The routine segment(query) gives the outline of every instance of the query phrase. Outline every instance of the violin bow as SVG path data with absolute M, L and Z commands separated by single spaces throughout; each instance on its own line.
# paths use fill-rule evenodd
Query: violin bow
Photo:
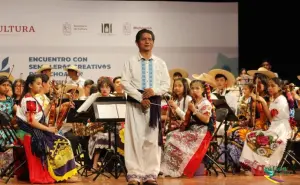
M 9 79 L 11 75 L 14 68 L 14 65 L 12 65 L 12 69 L 11 69 L 9 74 L 8 77 Z

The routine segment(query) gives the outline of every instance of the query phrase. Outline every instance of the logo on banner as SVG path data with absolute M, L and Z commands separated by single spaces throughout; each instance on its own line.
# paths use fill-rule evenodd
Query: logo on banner
M 130 35 L 131 33 L 131 24 L 127 22 L 128 23 L 124 23 L 123 26 L 123 33 L 126 35 Z
M 70 24 L 66 22 L 66 23 L 63 24 L 63 34 L 68 36 L 69 35 L 73 34 L 72 33 L 72 28 L 71 24 Z
M 87 25 L 77 24 L 73 24 L 73 25 L 67 22 L 63 24 L 63 34 L 67 36 L 72 35 L 70 34 L 77 32 L 75 33 L 79 32 L 77 33 L 83 32 L 88 30 Z
M 152 30 L 153 28 L 150 26 L 139 26 L 133 25 L 132 27 L 131 23 L 126 22 L 126 23 L 123 24 L 123 34 L 126 35 L 131 35 L 132 31 L 132 30 L 137 31 L 144 29 Z
M 0 25 L 0 33 L 30 33 L 35 32 L 35 30 L 34 26 L 30 25 L 31 26 L 25 25 L 26 26 L 21 25 L 23 26 L 15 25 Z
M 133 30 L 138 30 L 138 31 L 143 29 L 152 30 L 152 27 L 148 26 L 133 26 Z
M 6 58 L 2 60 L 1 65 L 0 72 L 9 72 L 10 70 L 10 68 L 8 64 L 9 62 L 9 57 L 6 57 Z
M 112 28 L 113 30 L 112 25 L 111 23 L 102 23 L 101 26 L 102 27 L 101 30 L 102 34 L 112 34 Z

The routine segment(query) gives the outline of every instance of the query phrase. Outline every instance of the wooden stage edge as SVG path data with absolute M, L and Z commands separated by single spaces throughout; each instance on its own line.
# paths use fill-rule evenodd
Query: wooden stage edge
M 243 173 L 234 175 L 230 174 L 227 174 L 227 178 L 220 174 L 217 178 L 215 175 L 209 176 L 200 176 L 192 178 L 184 178 L 186 177 L 179 178 L 159 177 L 158 182 L 159 185 L 218 185 L 274 185 L 275 183 L 270 181 L 266 178 L 262 176 L 247 176 Z M 86 177 L 82 177 L 78 175 L 79 181 L 75 183 L 54 183 L 57 184 L 62 184 L 67 185 L 71 184 L 82 185 L 92 184 L 111 185 L 127 185 L 126 179 L 122 176 L 118 179 L 114 179 L 113 177 L 109 178 L 103 176 L 99 176 L 96 181 L 92 181 L 94 176 Z M 291 185 L 300 185 L 300 171 L 296 174 L 288 174 L 278 175 L 274 177 L 277 179 L 283 180 L 284 182 L 278 184 Z M 21 184 L 23 185 L 30 184 L 29 182 L 19 181 L 15 179 L 11 179 L 8 183 L 10 185 L 17 185 Z M 5 184 L 4 179 L 0 179 L 0 184 Z

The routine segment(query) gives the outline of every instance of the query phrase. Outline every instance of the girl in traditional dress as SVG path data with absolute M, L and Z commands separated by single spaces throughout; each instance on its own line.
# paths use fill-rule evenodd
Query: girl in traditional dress
M 42 87 L 39 93 L 35 95 L 35 98 L 40 102 L 44 112 L 46 118 L 46 122 L 44 123 L 48 123 L 48 114 L 50 110 L 50 100 L 46 95 L 50 90 L 50 82 L 49 77 L 45 74 L 41 74 L 37 75 L 42 79 Z
M 40 93 L 42 86 L 42 78 L 38 75 L 29 75 L 27 78 L 20 106 L 17 111 L 17 122 L 20 129 L 18 135 L 24 143 L 29 169 L 29 173 L 35 174 L 35 176 L 30 175 L 30 181 L 33 183 L 50 183 L 67 180 L 71 182 L 78 179 L 72 177 L 78 173 L 77 172 L 73 152 L 69 142 L 66 138 L 55 134 L 58 130 L 54 127 L 48 127 L 45 123 L 45 116 L 43 106 L 43 102 L 41 102 L 35 98 L 36 94 Z M 37 157 L 41 163 L 41 165 L 30 166 L 30 162 L 34 162 L 35 165 Z M 26 145 L 27 141 L 30 135 L 30 145 Z M 49 173 L 51 178 L 45 172 L 46 168 Z M 30 150 L 27 149 L 30 146 Z
M 185 115 L 187 110 L 188 110 L 188 105 L 191 101 L 192 99 L 190 95 L 189 97 L 190 91 L 188 81 L 184 78 L 178 78 L 174 80 L 173 91 L 173 95 L 172 99 L 167 102 L 171 106 L 168 110 L 168 114 L 167 123 L 169 123 L 165 126 L 168 128 L 167 131 L 168 132 L 172 131 L 180 127 L 181 124 L 184 120 Z
M 98 163 L 100 156 L 100 149 L 108 149 L 109 147 L 109 134 L 106 132 L 105 134 L 105 128 L 103 128 L 103 132 L 100 131 L 94 135 L 90 137 L 88 147 L 89 155 L 92 160 L 93 158 L 93 167 L 94 169 L 98 169 Z M 98 89 L 101 94 L 98 96 L 105 97 L 113 96 L 114 95 L 110 94 L 114 92 L 114 87 L 112 82 L 110 78 L 106 77 L 101 77 L 103 78 L 99 78 L 98 85 Z M 112 140 L 111 138 L 112 143 L 114 140 L 114 135 L 112 132 L 111 136 Z
M 282 95 L 282 91 L 281 80 L 278 78 L 272 78 L 269 82 L 268 91 L 272 100 L 269 107 L 267 103 L 263 97 L 259 96 L 257 100 L 262 104 L 265 114 L 271 123 L 270 128 L 266 131 L 253 131 L 247 134 L 246 139 L 240 159 L 240 162 L 249 166 L 254 170 L 262 170 L 267 167 L 273 169 L 278 165 L 281 160 L 287 143 L 287 139 L 291 138 L 291 129 L 289 119 L 289 105 L 285 96 Z M 251 98 L 255 99 L 255 95 Z
M 255 85 L 257 82 L 257 87 L 258 95 L 264 98 L 268 105 L 269 105 L 270 101 L 270 99 L 268 91 L 268 80 L 275 77 L 275 74 L 272 72 L 262 67 L 257 70 L 251 70 L 247 71 L 248 74 L 254 77 L 253 82 Z M 265 113 L 262 105 L 261 102 L 257 102 L 256 107 L 257 110 L 259 114 L 259 117 L 256 119 L 254 127 L 255 130 L 266 130 L 268 129 L 269 121 Z
M 238 104 L 238 108 L 237 112 L 239 120 L 238 124 L 232 125 L 232 126 L 228 131 L 227 133 L 229 137 L 229 142 L 227 146 L 230 152 L 230 157 L 232 158 L 235 172 L 239 172 L 240 170 L 240 163 L 239 161 L 241 154 L 246 134 L 251 131 L 249 129 L 253 127 L 251 114 L 254 106 L 251 96 L 252 93 L 254 88 L 254 84 L 250 83 L 243 85 L 243 95 L 240 100 Z M 218 161 L 223 163 L 225 160 L 225 154 L 223 154 L 219 159 Z M 226 149 L 223 143 L 220 146 L 220 152 Z M 258 116 L 255 113 L 255 117 L 254 119 Z
M 10 116 L 8 117 L 12 118 L 13 114 L 13 111 L 16 110 L 16 106 L 14 106 L 14 104 L 13 99 L 9 96 L 7 94 L 11 85 L 11 83 L 8 77 L 4 76 L 0 76 L 0 111 L 5 113 L 6 114 Z M 9 149 L 4 152 L 0 152 L 0 171 L 1 171 L 6 168 L 7 166 L 13 162 L 13 153 L 12 149 Z M 1 130 L 0 131 L 0 147 L 4 146 L 5 144 L 3 139 L 6 139 L 6 137 L 5 133 Z
M 204 90 L 203 83 L 199 80 L 193 80 L 190 85 L 191 87 L 191 96 L 193 97 L 193 101 L 189 102 L 188 107 L 188 112 L 192 114 L 189 125 L 186 130 L 182 131 L 183 127 L 181 127 L 181 130 L 175 130 L 169 133 L 167 136 L 165 147 L 165 151 L 162 160 L 161 171 L 164 175 L 174 177 L 179 177 L 183 175 L 190 177 L 192 177 L 198 168 L 208 148 L 211 139 L 211 135 L 214 130 L 214 123 L 212 115 L 212 105 L 209 100 L 205 98 L 202 94 Z

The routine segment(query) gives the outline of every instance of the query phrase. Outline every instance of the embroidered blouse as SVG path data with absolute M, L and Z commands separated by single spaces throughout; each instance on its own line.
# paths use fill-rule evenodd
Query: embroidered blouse
M 26 94 L 22 99 L 21 102 L 20 107 L 17 108 L 17 114 L 15 115 L 21 119 L 26 122 L 28 122 L 31 120 L 27 120 L 26 113 L 30 113 L 33 115 L 36 120 L 40 120 L 43 116 L 43 111 L 41 106 L 43 102 L 36 102 L 40 100 L 33 98 L 30 94 Z
M 8 96 L 6 96 L 6 100 L 1 100 L 0 103 L 0 111 L 5 112 L 11 117 L 12 117 L 12 113 L 14 104 L 14 102 L 12 98 Z
M 209 123 L 207 124 L 206 124 L 199 120 L 199 118 L 195 115 L 193 115 L 191 121 L 191 125 L 194 124 L 203 125 L 207 125 L 208 127 L 208 131 L 210 131 L 212 133 L 214 130 L 214 128 L 212 116 L 212 104 L 205 98 L 204 97 L 201 101 L 196 104 L 195 105 L 196 111 L 194 112 L 198 112 L 202 114 L 206 115 L 210 117 Z

